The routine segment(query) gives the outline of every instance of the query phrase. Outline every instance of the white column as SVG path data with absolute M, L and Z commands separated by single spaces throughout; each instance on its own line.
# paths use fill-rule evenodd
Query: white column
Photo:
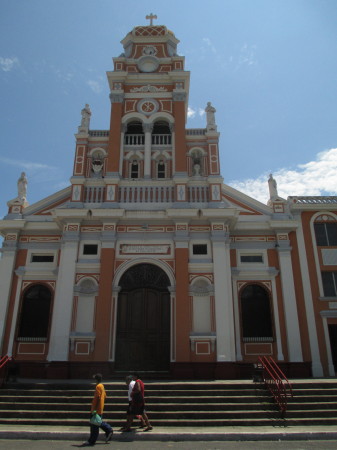
M 323 369 L 320 357 L 318 342 L 317 327 L 315 318 L 315 314 L 312 295 L 310 278 L 304 240 L 303 229 L 301 224 L 301 220 L 298 220 L 299 226 L 297 230 L 296 230 L 299 253 L 301 276 L 303 283 L 303 288 L 304 298 L 306 317 L 308 325 L 308 330 L 312 363 L 312 373 L 314 377 L 323 377 Z
M 126 124 L 122 124 L 121 136 L 120 147 L 120 152 L 119 169 L 119 173 L 121 176 L 123 172 L 124 154 L 124 141 L 125 133 L 127 130 L 127 126 Z
M 143 124 L 143 130 L 145 135 L 144 154 L 144 178 L 151 178 L 151 135 L 153 127 L 153 125 L 151 124 Z
M 235 324 L 235 328 L 236 350 L 236 360 L 238 361 L 242 361 L 243 357 L 242 356 L 241 341 L 240 330 L 240 323 L 239 304 L 237 288 L 237 279 L 233 279 L 232 281 L 233 295 L 233 304 L 234 310 Z
M 6 324 L 8 306 L 11 292 L 12 280 L 13 272 L 15 263 L 16 255 L 16 243 L 9 248 L 3 248 L 2 253 L 2 257 L 0 260 L 0 291 L 1 295 L 0 308 L 0 356 L 4 352 L 3 345 L 3 341 Z
M 217 361 L 235 361 L 235 345 L 234 324 L 233 301 L 231 282 L 231 272 L 229 248 L 229 242 L 224 243 L 224 237 L 218 238 L 212 237 L 213 254 L 214 274 L 215 302 L 216 324 L 216 337 Z
M 170 354 L 171 362 L 175 362 L 176 360 L 176 291 L 174 286 L 169 286 L 168 289 L 170 293 L 170 311 L 171 315 L 170 320 L 170 330 L 171 336 L 170 345 L 171 349 Z
M 73 302 L 73 295 L 78 245 L 77 238 L 76 241 L 72 240 L 65 240 L 62 245 L 58 276 L 57 281 L 54 301 L 53 306 L 53 311 L 49 350 L 48 361 L 67 361 L 68 359 L 70 333 Z
M 300 334 L 295 291 L 290 246 L 285 247 L 278 247 L 278 252 L 280 268 L 281 282 L 283 294 L 283 300 L 285 316 L 288 350 L 289 358 L 290 362 L 302 362 L 303 360 L 301 344 L 301 338 Z
M 331 348 L 329 332 L 327 320 L 329 316 L 335 318 L 336 316 L 336 312 L 332 311 L 321 311 L 322 322 L 323 326 L 325 342 L 327 354 L 328 362 L 328 375 L 331 376 L 335 377 L 335 370 L 333 362 Z
M 273 304 L 274 322 L 276 339 L 277 351 L 277 357 L 278 361 L 283 361 L 284 357 L 282 347 L 282 346 L 280 323 L 278 305 L 277 289 L 276 288 L 275 280 L 274 277 L 271 281 L 272 285 L 272 300 Z
M 174 123 L 170 123 L 171 139 L 172 153 L 172 162 L 171 173 L 170 175 L 172 179 L 175 174 L 175 125 Z
M 20 303 L 21 291 L 22 287 L 23 277 L 25 273 L 25 268 L 21 267 L 15 271 L 15 275 L 16 274 L 18 278 L 14 305 L 13 312 L 11 327 L 10 335 L 8 345 L 8 350 L 7 352 L 8 356 L 12 356 L 15 333 L 17 325 L 19 305 Z
M 110 360 L 115 361 L 116 344 L 117 324 L 118 302 L 118 298 L 121 287 L 119 286 L 114 286 L 112 290 L 112 299 L 113 325 L 111 328 L 111 341 L 110 339 L 111 345 Z

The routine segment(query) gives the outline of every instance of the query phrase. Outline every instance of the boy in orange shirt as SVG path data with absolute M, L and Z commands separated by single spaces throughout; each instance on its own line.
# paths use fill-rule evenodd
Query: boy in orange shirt
M 94 396 L 92 402 L 90 415 L 97 414 L 102 417 L 104 409 L 104 405 L 106 397 L 106 394 L 104 386 L 102 383 L 102 374 L 97 374 L 93 377 L 96 382 L 96 386 Z M 98 437 L 100 427 L 105 433 L 106 437 L 105 441 L 106 443 L 110 441 L 112 437 L 113 433 L 112 427 L 107 423 L 102 421 L 101 425 L 97 426 L 92 424 L 90 426 L 90 436 L 87 442 L 81 445 L 84 446 L 94 446 Z

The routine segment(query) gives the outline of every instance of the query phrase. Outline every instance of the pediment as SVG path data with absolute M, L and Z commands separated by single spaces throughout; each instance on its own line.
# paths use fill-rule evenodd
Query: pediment
M 235 208 L 239 210 L 239 215 L 259 215 L 257 216 L 265 215 L 269 215 L 273 212 L 270 207 L 255 199 L 227 185 L 223 185 L 222 192 L 222 196 L 223 200 L 227 203 L 229 207 Z
M 35 203 L 24 209 L 23 216 L 32 215 L 51 215 L 53 210 L 64 207 L 70 200 L 71 190 L 71 186 L 55 193 Z

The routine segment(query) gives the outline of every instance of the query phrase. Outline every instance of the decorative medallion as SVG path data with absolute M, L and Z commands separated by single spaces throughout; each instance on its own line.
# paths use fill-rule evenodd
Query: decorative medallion
M 142 51 L 143 55 L 148 56 L 155 56 L 157 52 L 157 49 L 153 46 L 147 46 L 142 49 Z
M 137 108 L 139 110 L 137 111 L 146 115 L 150 115 L 158 111 L 159 107 L 159 105 L 157 101 L 153 99 L 144 99 L 139 102 Z

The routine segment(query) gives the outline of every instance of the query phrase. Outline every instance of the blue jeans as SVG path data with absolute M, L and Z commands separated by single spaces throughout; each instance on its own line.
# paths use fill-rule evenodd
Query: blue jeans
M 108 424 L 102 421 L 101 425 L 100 426 L 90 425 L 90 436 L 88 440 L 88 441 L 91 445 L 95 445 L 97 439 L 99 435 L 99 428 L 100 428 L 105 432 L 106 436 L 112 431 L 112 427 Z

